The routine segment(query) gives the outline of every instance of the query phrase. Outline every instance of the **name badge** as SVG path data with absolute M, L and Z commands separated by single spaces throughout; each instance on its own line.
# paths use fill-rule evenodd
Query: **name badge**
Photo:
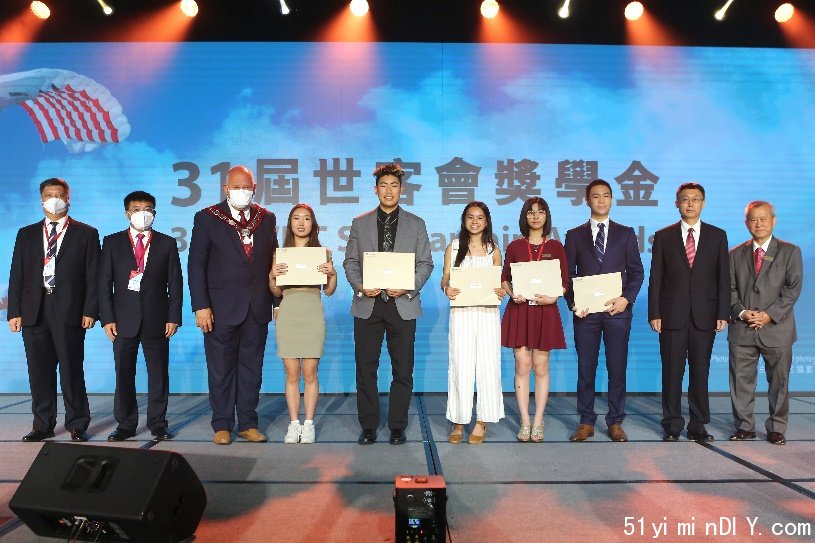
M 139 272 L 138 270 L 131 270 L 130 274 L 130 278 L 128 284 L 128 290 L 134 291 L 136 292 L 140 292 L 140 284 L 143 276 L 143 272 Z
M 55 269 L 56 259 L 53 257 L 47 257 L 44 259 L 43 276 L 55 276 Z

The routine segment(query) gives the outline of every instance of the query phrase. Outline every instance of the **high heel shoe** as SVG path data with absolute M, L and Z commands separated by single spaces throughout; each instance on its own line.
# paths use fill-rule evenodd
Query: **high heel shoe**
M 533 443 L 539 443 L 544 441 L 544 425 L 543 420 L 540 426 L 533 426 L 531 432 L 530 438 Z
M 531 426 L 522 424 L 518 433 L 516 437 L 518 441 L 523 442 L 529 442 L 531 434 Z
M 468 439 L 468 444 L 480 444 L 484 442 L 485 437 L 487 428 L 486 423 L 480 421 L 476 421 L 475 425 L 480 425 L 482 429 L 482 435 L 475 435 L 471 433 Z
M 463 437 L 463 425 L 455 424 L 452 429 L 448 439 L 449 443 L 454 444 L 461 444 Z M 458 433 L 455 431 L 458 430 Z

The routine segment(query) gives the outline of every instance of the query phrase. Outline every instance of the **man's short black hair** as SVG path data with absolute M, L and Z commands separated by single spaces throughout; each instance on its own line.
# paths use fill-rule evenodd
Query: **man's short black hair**
M 596 186 L 600 185 L 604 185 L 609 189 L 609 193 L 613 195 L 612 188 L 608 182 L 599 178 L 594 180 L 587 185 L 585 189 L 585 194 L 586 200 L 589 200 L 591 189 Z
M 156 206 L 156 200 L 154 196 L 144 191 L 134 191 L 127 195 L 124 199 L 124 207 L 127 212 L 130 203 L 136 201 L 140 201 L 149 202 L 154 210 Z
M 695 189 L 700 191 L 702 194 L 702 199 L 705 200 L 705 191 L 704 187 L 700 184 L 695 182 L 687 182 L 679 186 L 676 192 L 676 201 L 679 201 L 679 194 L 684 190 L 691 190 Z
M 66 194 L 70 194 L 70 188 L 67 182 L 59 178 L 49 178 L 40 183 L 39 187 L 41 195 L 47 187 L 59 186 L 65 189 Z
M 375 182 L 378 182 L 380 178 L 387 175 L 391 175 L 397 177 L 400 183 L 401 184 L 404 171 L 402 167 L 395 163 L 386 163 L 379 166 L 373 171 L 373 175 L 375 178 Z

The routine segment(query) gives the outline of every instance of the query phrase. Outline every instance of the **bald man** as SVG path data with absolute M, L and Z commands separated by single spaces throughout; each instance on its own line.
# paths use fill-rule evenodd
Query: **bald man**
M 258 430 L 257 408 L 262 376 L 262 365 L 269 324 L 273 313 L 273 298 L 267 283 L 274 252 L 277 247 L 275 215 L 252 202 L 256 187 L 252 173 L 244 166 L 234 166 L 227 172 L 226 200 L 200 211 L 195 215 L 188 259 L 188 277 L 192 304 L 197 326 L 203 332 L 208 372 L 209 396 L 212 412 L 213 443 L 230 445 L 237 416 L 237 436 L 249 442 L 266 442 L 266 436 Z

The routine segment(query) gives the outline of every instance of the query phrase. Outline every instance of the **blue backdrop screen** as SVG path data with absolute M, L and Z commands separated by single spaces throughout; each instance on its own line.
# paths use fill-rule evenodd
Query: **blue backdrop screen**
M 37 184 L 55 175 L 72 184 L 71 216 L 96 227 L 102 236 L 127 227 L 121 200 L 130 190 L 143 189 L 158 197 L 156 228 L 177 238 L 184 271 L 194 212 L 220 200 L 224 173 L 233 164 L 245 164 L 257 174 L 257 202 L 276 213 L 281 223 L 295 202 L 311 203 L 323 228 L 321 240 L 341 263 L 352 218 L 376 206 L 371 172 L 378 162 L 400 160 L 408 173 L 402 205 L 427 221 L 436 269 L 422 292 L 424 315 L 418 322 L 415 379 L 416 391 L 444 391 L 447 387 L 447 304 L 438 288 L 444 249 L 458 229 L 463 204 L 476 198 L 489 204 L 501 249 L 518 234 L 518 214 L 524 198 L 541 194 L 551 205 L 555 239 L 589 218 L 582 196 L 587 181 L 602 176 L 614 186 L 613 219 L 635 228 L 647 274 L 653 232 L 678 219 L 673 193 L 680 183 L 694 179 L 708 189 L 703 220 L 726 229 L 731 247 L 749 237 L 742 218 L 745 204 L 754 199 L 771 200 L 778 211 L 777 236 L 802 246 L 806 283 L 796 310 L 804 314 L 812 304 L 813 241 L 810 213 L 815 204 L 815 142 L 811 128 L 815 123 L 815 50 L 598 46 L 350 43 L 0 44 L 0 89 L 8 90 L 20 72 L 48 69 L 68 70 L 95 80 L 119 102 L 131 131 L 121 131 L 119 141 L 89 151 L 41 141 L 41 129 L 12 96 L 0 102 L 0 163 L 3 171 L 0 234 L 0 295 L 5 296 L 16 229 L 42 219 Z M 326 303 L 327 341 L 320 369 L 321 389 L 329 393 L 355 390 L 350 288 L 340 269 L 340 289 Z M 171 342 L 171 391 L 205 392 L 207 384 L 203 345 L 185 290 L 184 325 Z M 634 307 L 628 374 L 629 391 L 660 391 L 661 378 L 657 336 L 647 326 L 645 285 Z M 111 392 L 114 388 L 112 348 L 98 325 L 87 336 L 85 371 L 89 392 Z M 791 380 L 792 390 L 815 390 L 815 322 L 799 317 Z M 0 393 L 29 390 L 21 335 L 0 333 Z M 569 349 L 552 353 L 552 390 L 573 391 L 577 383 L 570 314 L 560 302 Z M 710 390 L 728 390 L 727 336 L 717 336 L 711 368 Z M 265 357 L 263 391 L 282 392 L 283 373 L 271 332 Z M 504 390 L 512 390 L 513 362 L 511 350 L 503 349 Z M 605 372 L 600 369 L 597 387 L 604 389 Z M 389 367 L 383 365 L 382 382 L 389 381 Z M 140 370 L 140 389 L 146 388 L 144 370 Z

